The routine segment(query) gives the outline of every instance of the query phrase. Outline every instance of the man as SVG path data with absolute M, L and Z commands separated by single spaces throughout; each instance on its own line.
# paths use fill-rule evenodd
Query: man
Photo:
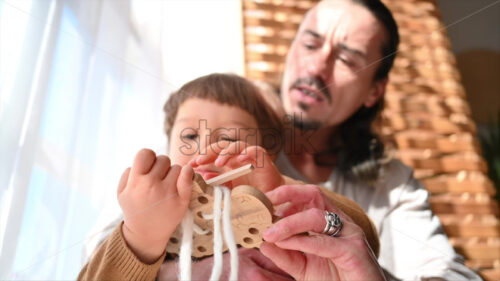
M 326 187 L 355 201 L 368 213 L 378 229 L 381 246 L 378 262 L 383 269 L 386 277 L 406 280 L 439 278 L 451 280 L 471 280 L 480 278 L 465 267 L 449 243 L 437 217 L 433 215 L 427 202 L 428 193 L 413 177 L 411 169 L 396 161 L 384 161 L 383 146 L 371 129 L 372 123 L 382 106 L 385 89 L 399 41 L 396 23 L 388 9 L 378 0 L 332 0 L 321 2 L 307 14 L 288 53 L 281 89 L 281 99 L 285 112 L 290 116 L 296 129 L 292 135 L 286 136 L 284 152 L 278 156 L 276 164 L 282 173 L 296 179 Z M 353 239 L 352 226 L 344 227 L 337 238 L 324 235 L 301 235 L 307 231 L 320 234 L 326 222 L 317 219 L 323 210 L 332 211 L 332 207 L 315 186 L 282 186 L 267 195 L 275 205 L 286 201 L 305 211 L 291 212 L 264 234 L 265 243 L 261 246 L 261 252 L 277 266 L 295 279 L 324 280 L 374 280 L 379 278 L 374 264 L 360 240 Z M 240 262 L 240 270 L 261 279 L 276 279 L 278 271 L 257 253 L 245 254 L 252 258 Z M 173 270 L 167 266 L 166 272 Z
M 322 2 L 308 12 L 288 53 L 281 91 L 282 105 L 298 130 L 286 140 L 285 154 L 280 155 L 276 163 L 282 173 L 296 179 L 326 187 L 351 199 L 360 205 L 374 222 L 379 232 L 381 247 L 379 262 L 386 272 L 386 277 L 405 279 L 443 278 L 450 280 L 465 280 L 478 279 L 477 275 L 465 267 L 449 243 L 437 217 L 433 215 L 427 202 L 428 194 L 413 177 L 410 169 L 396 160 L 383 165 L 383 146 L 371 129 L 372 122 L 382 107 L 384 93 L 399 41 L 396 23 L 389 11 L 381 2 L 372 0 L 340 0 Z M 270 254 L 264 248 L 263 253 L 290 274 L 300 264 L 289 266 L 280 264 L 279 255 Z M 293 224 L 280 227 L 282 231 L 293 228 Z

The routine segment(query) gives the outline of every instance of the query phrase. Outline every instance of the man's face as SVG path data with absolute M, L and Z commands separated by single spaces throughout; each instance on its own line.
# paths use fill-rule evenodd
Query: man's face
M 293 114 L 305 123 L 307 127 L 319 128 L 330 126 L 337 126 L 346 120 L 362 106 L 372 107 L 383 94 L 385 88 L 386 80 L 374 81 L 374 75 L 382 59 L 381 46 L 385 39 L 385 31 L 383 27 L 369 11 L 363 7 L 349 1 L 323 1 L 310 11 L 303 22 L 287 56 L 286 67 L 281 90 L 283 106 L 288 114 Z

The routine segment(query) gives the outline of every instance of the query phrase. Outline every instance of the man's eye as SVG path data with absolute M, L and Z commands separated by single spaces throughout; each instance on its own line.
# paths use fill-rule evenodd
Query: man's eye
M 192 140 L 196 139 L 198 136 L 197 134 L 185 134 L 181 136 L 183 139 L 187 139 Z
M 306 44 L 308 43 L 304 44 L 304 47 L 308 50 L 312 50 L 316 49 L 316 46 L 313 44 Z
M 348 66 L 353 66 L 354 64 L 349 60 L 344 57 L 340 56 L 339 55 L 338 59 Z

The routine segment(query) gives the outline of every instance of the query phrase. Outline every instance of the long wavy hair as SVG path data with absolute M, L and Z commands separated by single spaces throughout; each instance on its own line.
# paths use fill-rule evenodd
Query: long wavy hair
M 341 125 L 338 131 L 331 139 L 331 149 L 326 153 L 336 155 L 335 163 L 340 172 L 345 176 L 351 179 L 371 183 L 375 181 L 379 176 L 380 167 L 384 160 L 384 146 L 378 135 L 373 130 L 373 124 L 382 110 L 385 101 L 381 98 L 375 105 L 369 108 L 363 106 L 352 116 Z M 386 30 L 387 36 L 381 47 L 382 59 L 381 63 L 374 76 L 374 80 L 377 81 L 387 78 L 389 72 L 393 65 L 399 43 L 398 27 L 389 9 L 379 0 L 349 0 L 364 7 L 371 12 Z M 320 153 L 317 158 L 319 164 L 331 165 L 332 164 L 321 160 L 323 158 Z

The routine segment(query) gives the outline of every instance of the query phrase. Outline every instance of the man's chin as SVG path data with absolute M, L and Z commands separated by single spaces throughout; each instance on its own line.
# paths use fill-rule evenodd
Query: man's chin
M 305 114 L 301 112 L 302 113 L 294 113 L 291 122 L 294 127 L 303 130 L 316 130 L 322 127 L 322 122 L 313 119 L 309 117 Z

